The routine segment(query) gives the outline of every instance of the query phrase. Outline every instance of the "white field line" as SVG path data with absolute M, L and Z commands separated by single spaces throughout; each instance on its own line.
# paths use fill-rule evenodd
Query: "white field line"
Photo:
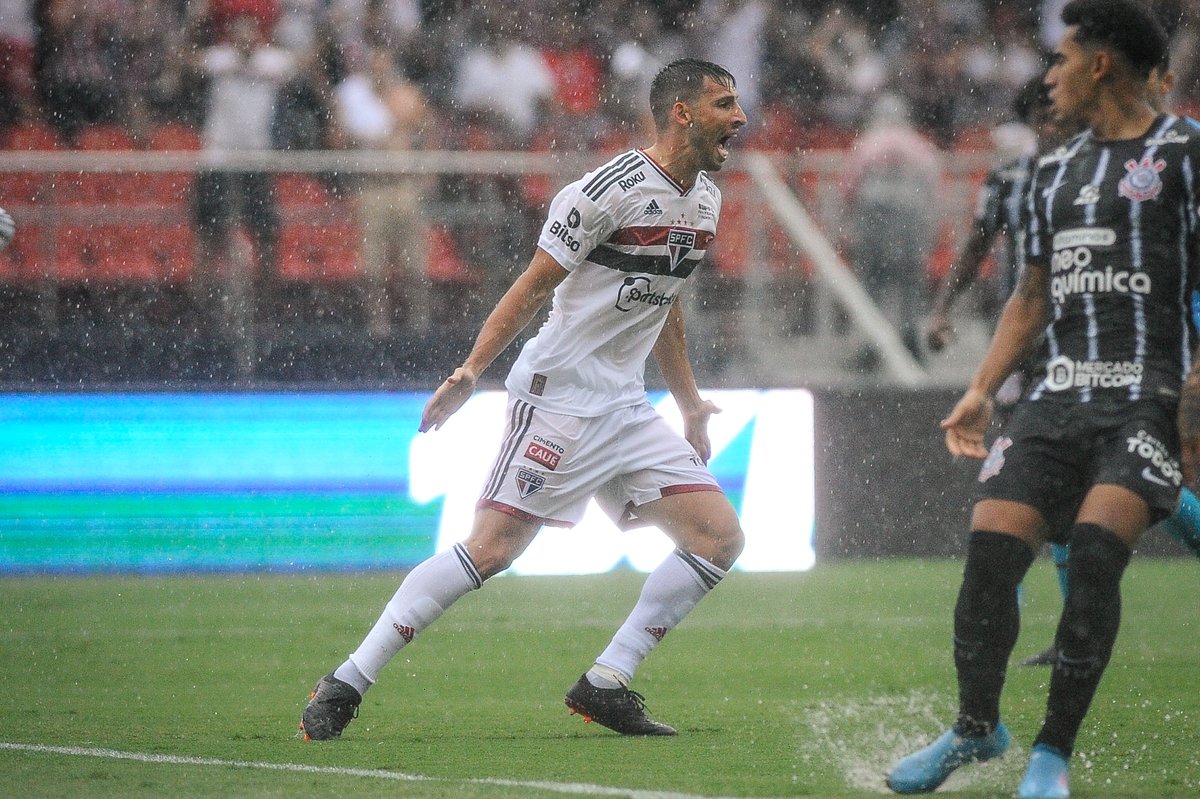
M 132 761 L 144 763 L 196 766 L 208 766 L 369 778 L 407 782 L 421 782 L 460 783 L 534 789 L 570 795 L 616 797 L 626 797 L 630 799 L 723 799 L 719 797 L 710 797 L 676 792 L 630 789 L 580 783 L 562 783 L 546 781 L 528 781 L 497 778 L 467 778 L 459 779 L 441 778 L 386 770 L 319 766 L 297 763 L 282 763 L 247 761 L 120 751 L 110 749 L 26 744 L 0 741 L 0 750 Z

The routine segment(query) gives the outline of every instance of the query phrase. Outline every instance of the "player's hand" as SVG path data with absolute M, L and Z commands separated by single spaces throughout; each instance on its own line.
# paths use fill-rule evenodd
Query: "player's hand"
M 709 418 L 714 414 L 720 413 L 721 409 L 710 401 L 704 399 L 699 406 L 683 415 L 684 431 L 685 438 L 705 464 L 710 460 L 712 448 L 707 429 Z
M 985 434 L 992 415 L 993 403 L 991 397 L 981 391 L 970 389 L 961 398 L 946 419 L 942 420 L 940 426 L 944 430 L 947 449 L 956 457 L 969 457 L 981 459 L 986 457 L 987 450 L 983 443 Z
M 926 335 L 926 343 L 931 352 L 939 352 L 955 340 L 954 328 L 948 316 L 941 314 L 935 314 L 930 319 Z
M 419 428 L 420 433 L 432 429 L 437 430 L 468 400 L 475 390 L 477 378 L 473 372 L 465 367 L 458 367 L 438 388 L 425 406 Z

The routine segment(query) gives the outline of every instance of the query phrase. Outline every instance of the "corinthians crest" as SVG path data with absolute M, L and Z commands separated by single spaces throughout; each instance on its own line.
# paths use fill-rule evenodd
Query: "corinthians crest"
M 1119 195 L 1135 201 L 1142 202 L 1156 198 L 1162 190 L 1163 184 L 1158 174 L 1166 168 L 1166 163 L 1164 159 L 1153 160 L 1151 156 L 1144 156 L 1140 162 L 1129 159 L 1124 165 L 1128 174 L 1118 183 Z

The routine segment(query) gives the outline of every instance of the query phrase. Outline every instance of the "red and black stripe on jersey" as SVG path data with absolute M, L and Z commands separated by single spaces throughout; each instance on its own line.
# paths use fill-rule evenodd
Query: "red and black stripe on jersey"
M 614 232 L 605 243 L 592 250 L 585 259 L 590 262 L 622 272 L 637 273 L 685 278 L 699 265 L 701 258 L 681 258 L 676 264 L 670 255 L 626 252 L 609 245 L 618 245 L 642 247 L 667 246 L 672 232 L 686 232 L 694 235 L 694 242 L 689 250 L 702 256 L 715 237 L 712 232 L 676 226 L 639 226 L 620 229 Z

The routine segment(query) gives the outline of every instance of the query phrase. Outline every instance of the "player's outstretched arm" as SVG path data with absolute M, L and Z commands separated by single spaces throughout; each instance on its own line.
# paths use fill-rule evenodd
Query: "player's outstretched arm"
M 466 361 L 440 385 L 425 407 L 419 428 L 421 432 L 440 428 L 469 398 L 474 391 L 479 376 L 528 324 L 562 281 L 569 273 L 548 253 L 539 248 L 527 268 L 504 294 L 485 322 Z
M 958 256 L 952 264 L 940 283 L 930 313 L 930 319 L 927 334 L 927 344 L 932 351 L 938 352 L 954 340 L 953 326 L 950 320 L 950 311 L 957 296 L 968 288 L 978 279 L 980 268 L 990 249 L 994 235 L 981 224 L 975 224 Z
M 948 417 L 941 422 L 948 450 L 955 456 L 982 458 L 988 453 L 982 442 L 991 416 L 992 396 L 1016 366 L 1045 326 L 1049 317 L 1048 280 L 1048 263 L 1031 261 L 1023 271 L 1016 289 L 1005 305 L 988 350 L 971 381 L 967 391 Z
M 681 304 L 677 302 L 672 306 L 654 347 L 653 352 L 660 371 L 680 410 L 684 423 L 684 437 L 706 464 L 711 455 L 711 444 L 707 430 L 708 418 L 721 411 L 715 404 L 700 397 L 687 351 L 684 319 Z

